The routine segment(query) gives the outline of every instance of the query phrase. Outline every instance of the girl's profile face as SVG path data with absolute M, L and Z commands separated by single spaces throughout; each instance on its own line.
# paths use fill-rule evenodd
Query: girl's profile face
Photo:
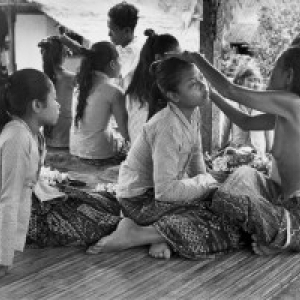
M 205 78 L 198 68 L 194 64 L 190 69 L 183 72 L 180 83 L 177 88 L 178 104 L 182 106 L 189 107 L 193 108 L 193 107 L 205 105 L 208 101 L 209 97 L 209 91 L 208 84 Z
M 49 80 L 49 84 L 51 84 L 49 93 L 48 94 L 46 102 L 43 109 L 40 111 L 39 118 L 42 124 L 45 125 L 55 125 L 58 120 L 60 104 L 56 101 L 56 92 L 53 84 Z

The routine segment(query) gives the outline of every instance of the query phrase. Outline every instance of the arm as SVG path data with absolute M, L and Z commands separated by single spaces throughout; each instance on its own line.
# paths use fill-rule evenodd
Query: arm
M 154 143 L 152 152 L 154 184 L 155 188 L 155 195 L 158 200 L 167 201 L 190 201 L 205 196 L 210 191 L 215 188 L 216 180 L 209 174 L 198 174 L 197 176 L 190 178 L 181 178 L 179 171 L 180 157 L 187 154 L 180 146 L 180 137 L 177 133 L 177 131 L 169 127 L 163 129 L 158 132 Z
M 14 255 L 15 238 L 17 231 L 18 215 L 19 207 L 21 200 L 23 188 L 25 184 L 26 173 L 29 167 L 29 154 L 26 150 L 26 142 L 23 143 L 24 139 L 20 138 L 19 134 L 4 144 L 2 154 L 2 175 L 1 173 L 2 186 L 0 198 L 0 241 L 1 239 L 0 248 L 0 264 L 7 265 L 7 266 L 12 264 Z
M 294 94 L 279 90 L 273 91 L 270 90 L 266 91 L 258 91 L 245 88 L 232 83 L 219 71 L 213 66 L 201 55 L 197 53 L 190 53 L 184 52 L 183 57 L 195 63 L 199 68 L 203 74 L 212 85 L 219 92 L 225 97 L 231 100 L 242 104 L 249 107 L 266 113 L 280 116 L 286 118 L 290 118 L 299 112 L 299 97 Z
M 243 130 L 245 131 L 254 130 L 269 130 L 274 129 L 275 125 L 276 117 L 275 115 L 267 114 L 262 114 L 251 116 L 243 112 L 236 108 L 231 104 L 229 100 L 223 97 L 218 93 L 212 89 L 210 91 L 210 97 L 213 102 L 220 108 L 229 119 Z
M 232 123 L 229 118 L 225 115 L 224 116 L 224 120 L 223 125 L 221 131 L 221 149 L 225 147 L 228 143 L 230 138 L 230 132 L 232 127 Z
M 118 129 L 126 141 L 129 141 L 128 126 L 128 116 L 125 104 L 125 98 L 124 93 L 120 92 L 122 91 L 117 90 L 117 92 L 112 102 L 112 111 L 118 126 Z
M 266 148 L 266 152 L 269 153 L 271 152 L 273 143 L 273 131 L 268 130 L 270 131 L 265 131 Z
M 64 45 L 66 45 L 73 53 L 74 54 L 80 55 L 84 53 L 84 51 L 88 48 L 84 47 L 76 41 L 70 38 L 65 34 L 62 34 L 60 37 L 60 39 Z

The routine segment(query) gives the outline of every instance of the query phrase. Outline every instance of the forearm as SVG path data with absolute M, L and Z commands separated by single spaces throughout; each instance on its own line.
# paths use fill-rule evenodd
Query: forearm
M 124 112 L 119 112 L 114 114 L 115 119 L 118 127 L 118 130 L 121 134 L 123 138 L 127 141 L 129 141 L 128 125 L 128 115 L 126 111 L 122 111 Z
M 192 60 L 197 66 L 203 74 L 205 78 L 209 81 L 209 83 L 225 97 L 230 98 L 231 88 L 232 88 L 232 84 L 224 74 L 223 74 L 212 65 L 209 61 L 205 59 L 205 57 L 197 53 L 192 53 Z
M 88 49 L 82 46 L 82 45 L 70 38 L 66 35 L 65 34 L 60 37 L 60 38 L 63 43 L 64 44 L 69 48 L 70 48 L 74 55 L 75 54 L 79 54 L 79 55 L 84 53 L 84 50 Z
M 155 183 L 155 195 L 158 200 L 165 201 L 192 201 L 195 199 L 204 198 L 210 191 L 214 190 L 217 186 L 217 181 L 208 173 L 204 174 L 200 174 L 194 177 L 190 178 L 186 178 L 179 180 L 169 180 L 171 181 L 163 180 Z
M 234 123 L 238 126 L 244 130 L 249 130 L 248 125 L 248 123 L 251 118 L 246 114 L 242 112 L 237 108 L 232 105 L 227 99 L 223 97 L 219 94 L 215 92 L 211 92 L 210 95 L 211 100 L 220 108 L 226 116 L 230 119 L 229 123 L 231 122 L 230 121 Z M 227 135 L 227 138 L 229 133 L 230 132 L 226 132 L 229 130 L 228 126 L 228 122 L 224 125 L 226 125 L 226 127 L 224 131 Z

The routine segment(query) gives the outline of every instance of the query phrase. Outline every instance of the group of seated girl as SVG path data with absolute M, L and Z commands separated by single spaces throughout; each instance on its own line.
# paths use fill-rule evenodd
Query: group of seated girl
M 77 79 L 78 86 L 73 104 L 73 115 L 61 116 L 57 124 L 59 106 L 63 112 L 70 113 L 70 109 L 63 110 L 64 104 L 55 102 L 57 92 L 57 102 L 64 101 L 63 94 L 69 99 L 75 81 L 74 76 L 63 70 L 59 58 L 55 68 L 49 68 L 44 64 L 48 76 L 36 70 L 20 70 L 10 76 L 1 96 L 1 126 L 0 145 L 2 178 L 1 193 L 0 226 L 1 235 L 0 248 L 0 271 L 6 272 L 13 261 L 14 251 L 23 249 L 27 230 L 27 243 L 40 246 L 77 245 L 85 246 L 90 254 L 111 251 L 117 251 L 143 245 L 150 245 L 149 255 L 159 258 L 170 258 L 172 253 L 192 259 L 228 252 L 243 247 L 246 238 L 239 228 L 229 223 L 210 210 L 211 196 L 218 186 L 218 182 L 207 170 L 203 156 L 199 108 L 209 101 L 209 85 L 196 65 L 181 57 L 164 57 L 168 52 L 179 53 L 180 49 L 177 39 L 169 34 L 158 35 L 151 31 L 147 31 L 148 38 L 142 49 L 139 63 L 133 75 L 131 83 L 125 93 L 113 82 L 120 69 L 116 47 L 109 42 L 99 42 L 83 52 L 84 56 Z M 109 120 L 113 114 L 124 140 L 133 141 L 127 157 L 121 166 L 118 181 L 117 197 L 105 192 L 92 196 L 85 192 L 62 186 L 64 197 L 55 201 L 41 202 L 33 191 L 39 175 L 44 156 L 44 144 L 40 130 L 43 126 L 49 145 L 63 145 L 55 142 L 56 126 L 65 126 L 67 122 L 71 128 L 70 150 L 73 155 L 92 160 L 102 160 L 116 154 L 119 149 L 108 126 Z M 47 43 L 60 43 L 54 38 L 41 45 L 43 57 L 47 56 Z M 58 82 L 62 78 L 68 88 L 62 93 Z M 127 123 L 127 113 L 131 120 Z M 127 105 L 128 113 L 125 104 L 125 96 Z
M 43 128 L 48 146 L 52 147 L 69 148 L 71 154 L 81 158 L 88 162 L 96 163 L 108 159 L 116 157 L 124 159 L 122 150 L 124 143 L 132 143 L 149 117 L 149 106 L 152 115 L 155 104 L 151 105 L 151 92 L 154 80 L 149 71 L 150 65 L 156 60 L 162 59 L 165 53 L 172 52 L 180 52 L 179 42 L 175 37 L 169 34 L 157 34 L 149 28 L 145 33 L 147 39 L 141 50 L 139 62 L 132 74 L 128 88 L 124 91 L 116 84 L 120 71 L 119 55 L 114 44 L 110 42 L 97 42 L 90 49 L 80 48 L 80 53 L 83 58 L 77 75 L 67 71 L 62 67 L 67 53 L 63 40 L 58 37 L 50 37 L 40 42 L 43 61 L 44 71 L 53 82 L 56 88 L 58 101 L 61 106 L 61 114 L 57 125 Z M 115 120 L 116 129 L 112 120 Z

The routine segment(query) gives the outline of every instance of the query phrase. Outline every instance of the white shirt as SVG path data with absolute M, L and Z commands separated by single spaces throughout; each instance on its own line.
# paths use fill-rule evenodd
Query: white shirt
M 133 41 L 126 46 L 125 47 L 119 46 L 117 46 L 117 50 L 119 54 L 120 58 L 120 63 L 121 67 L 120 74 L 122 78 L 123 83 L 122 86 L 125 91 L 128 86 L 132 75 L 132 74 L 138 63 L 140 54 L 140 47 L 136 39 L 135 37 Z
M 128 198 L 142 195 L 148 188 L 154 188 L 156 199 L 164 201 L 188 201 L 205 195 L 212 187 L 216 182 L 210 174 L 205 174 L 205 167 L 202 150 L 199 115 L 195 113 L 190 123 L 176 106 L 169 102 L 167 107 L 156 114 L 144 125 L 142 132 L 138 137 L 129 152 L 126 161 L 121 164 L 117 189 L 117 198 Z
M 29 128 L 26 123 L 21 120 L 17 119 L 8 123 L 3 129 L 0 135 L 0 172 L 1 176 L 0 187 L 0 264 L 8 266 L 12 264 L 15 250 L 22 251 L 24 247 L 30 218 L 31 208 L 32 191 L 37 181 L 41 164 L 42 155 L 44 151 L 44 146 L 39 153 L 38 141 Z

